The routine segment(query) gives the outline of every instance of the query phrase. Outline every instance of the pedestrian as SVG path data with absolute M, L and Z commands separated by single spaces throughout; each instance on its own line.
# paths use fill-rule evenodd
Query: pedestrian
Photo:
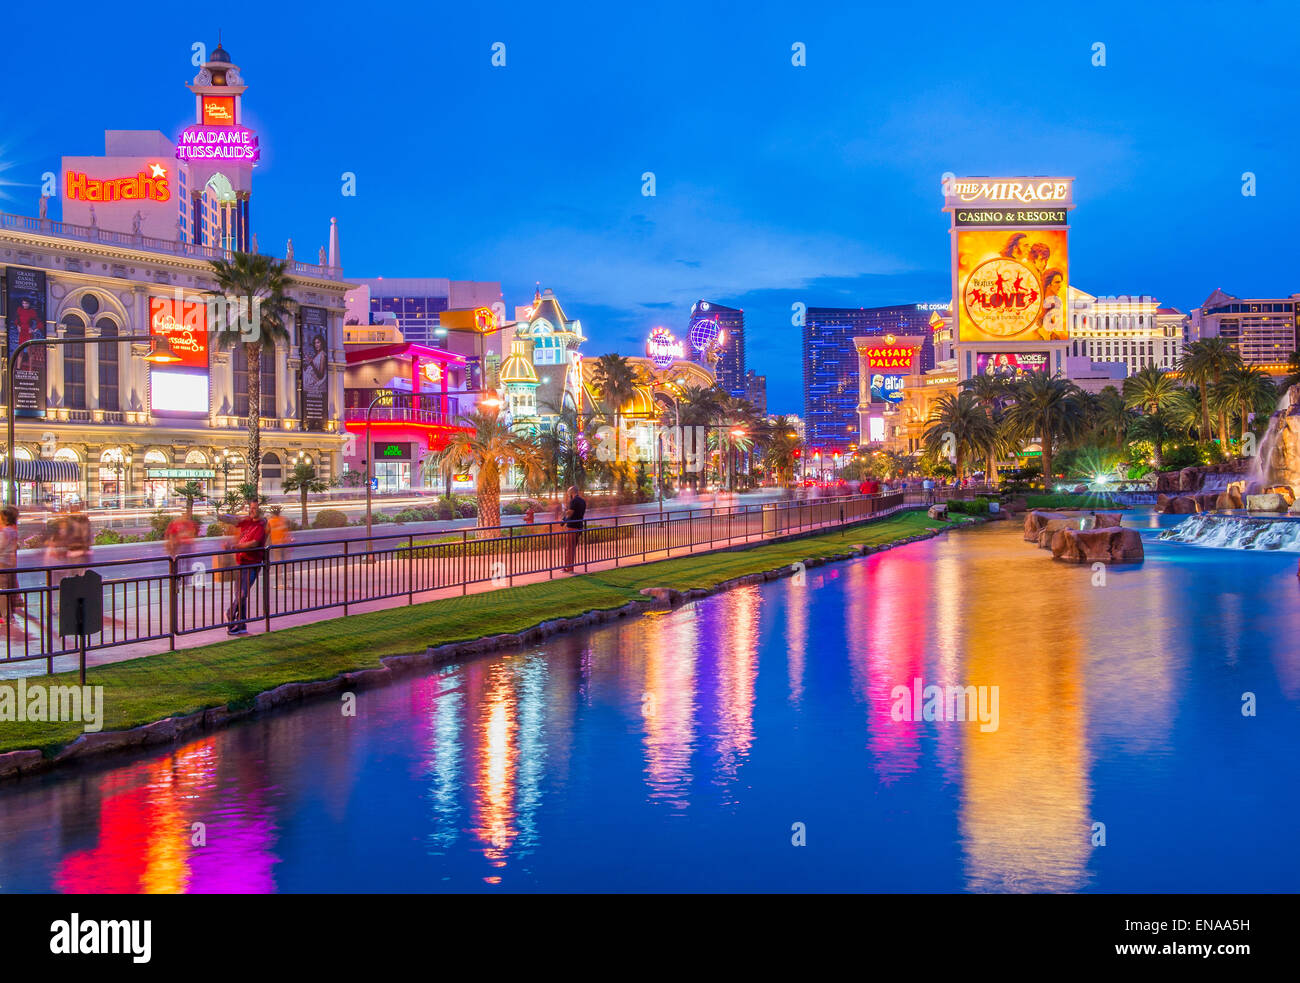
M 934 504 L 934 482 L 932 478 L 926 477 L 922 483 L 923 492 L 926 504 Z
M 585 514 L 587 503 L 575 485 L 568 488 L 568 504 L 564 514 L 564 524 L 566 531 L 566 564 L 562 569 L 566 572 L 574 572 L 577 547 L 585 525 Z
M 292 540 L 292 534 L 289 520 L 282 515 L 281 506 L 273 506 L 267 522 L 268 537 L 272 548 L 271 557 L 272 563 L 277 564 L 278 573 L 275 578 L 280 589 L 292 589 L 294 584 L 293 565 L 285 562 L 288 555 L 288 547 Z
M 23 594 L 14 592 L 18 586 L 17 577 L 19 539 L 17 525 L 19 517 L 19 510 L 11 505 L 6 505 L 0 511 L 0 590 L 5 592 L 0 594 L 0 623 L 8 624 L 14 611 L 23 607 Z
M 65 521 L 65 561 L 69 569 L 63 576 L 78 576 L 84 573 L 90 562 L 93 540 L 89 519 L 84 510 L 84 506 L 78 502 L 71 505 L 71 513 Z
M 228 634 L 235 635 L 247 633 L 248 598 L 262 564 L 268 536 L 266 520 L 260 516 L 260 504 L 255 498 L 248 502 L 246 515 L 242 517 L 231 515 L 222 517 L 223 521 L 236 527 L 234 548 L 237 573 L 235 596 L 227 610 Z
M 168 525 L 164 534 L 166 552 L 172 560 L 176 560 L 179 556 L 189 552 L 192 547 L 198 531 L 196 522 L 190 517 L 182 515 L 173 519 Z

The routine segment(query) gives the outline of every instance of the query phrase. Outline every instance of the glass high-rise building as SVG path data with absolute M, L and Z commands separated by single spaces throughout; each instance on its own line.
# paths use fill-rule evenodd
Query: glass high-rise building
M 707 364 L 706 354 L 711 351 L 717 352 L 717 360 L 713 368 L 719 386 L 734 398 L 746 396 L 745 374 L 744 311 L 701 300 L 693 304 L 688 331 L 688 357 L 700 364 Z
M 918 335 L 924 338 L 921 353 L 922 372 L 935 368 L 935 355 L 929 321 L 938 304 L 907 304 L 874 308 L 806 308 L 803 335 L 804 411 L 807 443 L 842 448 L 856 442 L 859 424 L 856 409 L 858 402 L 858 355 L 852 339 L 856 336 Z

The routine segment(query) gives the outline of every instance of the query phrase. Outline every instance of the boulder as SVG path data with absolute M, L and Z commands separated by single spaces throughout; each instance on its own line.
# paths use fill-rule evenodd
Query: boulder
M 1195 466 L 1189 466 L 1178 472 L 1178 490 L 1184 492 L 1190 492 L 1199 490 L 1204 480 L 1202 470 Z
M 1188 496 L 1178 496 L 1169 500 L 1168 507 L 1166 511 L 1172 514 L 1195 514 L 1200 511 L 1199 506 L 1195 498 Z
M 1164 494 L 1158 494 L 1157 496 L 1155 508 L 1156 512 L 1161 513 L 1169 512 L 1170 497 Z
M 1239 493 L 1231 488 L 1221 493 L 1217 496 L 1214 508 L 1217 510 L 1239 510 L 1244 508 L 1244 503 Z
M 1296 497 L 1291 487 L 1286 485 L 1276 485 L 1265 489 L 1266 493 L 1277 494 L 1281 496 L 1289 507 L 1296 501 Z
M 1249 511 L 1256 512 L 1283 512 L 1287 510 L 1288 504 L 1281 494 L 1274 493 L 1248 495 L 1246 501 L 1246 506 Z
M 1053 536 L 1052 548 L 1053 558 L 1072 563 L 1121 563 L 1140 562 L 1145 558 L 1140 534 L 1135 530 L 1121 527 L 1089 530 L 1063 529 Z
M 1291 514 L 1300 514 L 1300 500 L 1299 500 L 1291 506 L 1288 511 Z

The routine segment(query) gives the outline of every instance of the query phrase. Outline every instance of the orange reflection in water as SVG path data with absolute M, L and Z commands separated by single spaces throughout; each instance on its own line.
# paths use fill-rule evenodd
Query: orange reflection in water
M 509 849 L 517 833 L 514 823 L 513 805 L 517 772 L 517 754 L 514 743 L 517 729 L 516 703 L 508 664 L 498 661 L 476 671 L 467 670 L 467 679 L 472 680 L 486 672 L 481 698 L 470 701 L 477 710 L 473 810 L 475 826 L 474 833 L 484 845 L 483 854 L 496 866 L 504 866 Z
M 1090 796 L 1085 673 L 1088 655 L 1078 643 L 1080 634 L 1065 613 L 1084 610 L 1096 600 L 1087 569 L 1061 565 L 1008 530 L 976 534 L 981 552 L 964 586 L 963 685 L 998 687 L 998 730 L 982 733 L 979 723 L 947 723 L 945 727 L 958 728 L 965 744 L 960 820 L 966 856 L 967 888 L 975 892 L 1076 891 L 1085 886 L 1090 852 Z
M 718 639 L 717 662 L 718 668 L 717 691 L 718 704 L 717 737 L 718 769 L 721 776 L 733 779 L 752 746 L 754 734 L 753 719 L 758 656 L 757 650 L 759 589 L 753 586 L 737 589 L 728 597 L 725 609 L 726 623 L 714 637 Z
M 642 709 L 646 780 L 651 788 L 651 798 L 665 800 L 680 808 L 687 806 L 691 777 L 690 765 L 695 731 L 695 678 L 699 639 L 699 619 L 689 612 L 678 612 L 663 618 L 642 622 L 630 642 L 644 654 Z

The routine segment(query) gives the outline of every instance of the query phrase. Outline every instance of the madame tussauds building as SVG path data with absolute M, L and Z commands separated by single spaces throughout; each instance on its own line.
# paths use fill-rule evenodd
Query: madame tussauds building
M 104 157 L 64 157 L 57 189 L 46 187 L 36 217 L 0 213 L 0 311 L 4 316 L 5 380 L 13 372 L 13 392 L 3 389 L 3 415 L 14 414 L 16 474 L 22 504 L 84 503 L 91 508 L 164 503 L 176 485 L 194 479 L 218 497 L 247 479 L 247 425 L 251 411 L 261 415 L 261 491 L 274 495 L 296 462 L 310 460 L 326 480 L 340 473 L 343 446 L 344 292 L 335 221 L 313 264 L 295 260 L 292 239 L 284 247 L 293 313 L 286 339 L 262 345 L 259 407 L 249 407 L 249 366 L 241 344 L 219 346 L 209 328 L 207 300 L 217 286 L 211 261 L 231 258 L 235 251 L 261 252 L 251 227 L 252 177 L 260 151 L 257 136 L 241 124 L 245 84 L 227 52 L 219 46 L 205 59 L 189 87 L 195 98 L 195 123 L 172 137 L 156 131 L 107 131 Z M 163 365 L 144 360 L 151 346 L 117 340 L 132 336 L 164 337 L 175 361 Z M 23 341 L 61 339 L 67 344 L 27 346 L 10 367 L 10 355 Z M 61 221 L 49 216 L 53 197 L 61 204 Z

